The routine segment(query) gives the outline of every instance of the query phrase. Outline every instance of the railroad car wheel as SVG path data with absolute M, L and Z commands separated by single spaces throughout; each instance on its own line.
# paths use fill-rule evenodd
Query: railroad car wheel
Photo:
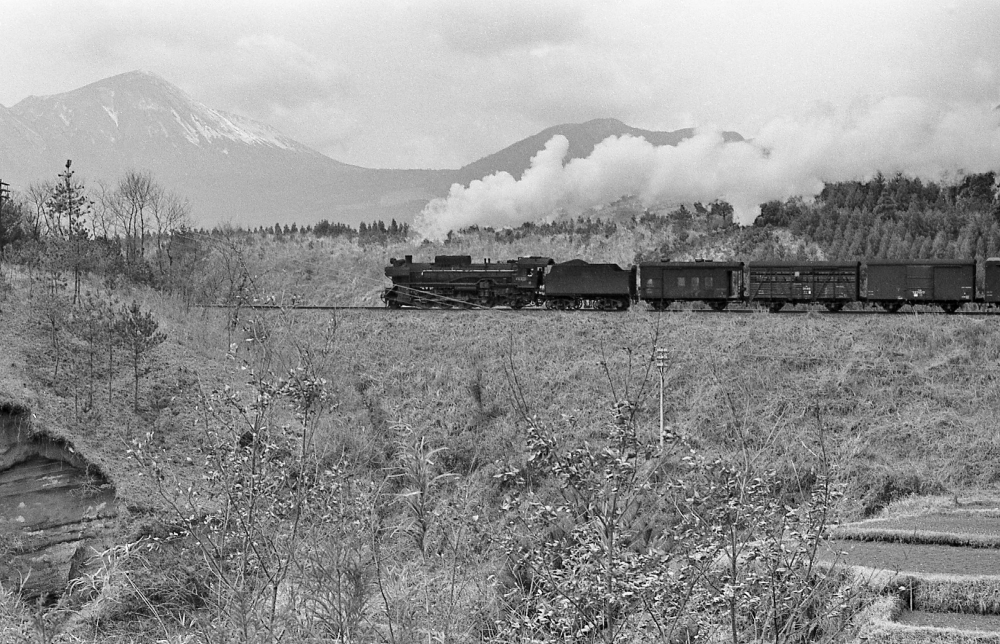
M 834 313 L 841 311 L 843 309 L 845 302 L 826 302 L 825 305 L 829 312 Z
M 889 313 L 896 313 L 903 307 L 903 302 L 884 302 L 880 304 L 884 310 Z
M 728 305 L 728 301 L 711 301 L 707 304 L 713 311 L 720 312 L 724 311 Z
M 771 313 L 778 313 L 783 307 L 785 303 L 783 302 L 772 302 L 768 304 L 768 308 Z
M 648 302 L 654 311 L 664 311 L 672 304 L 671 300 L 660 299 L 658 300 L 649 300 Z
M 948 302 L 950 303 L 945 303 L 941 305 L 942 308 L 946 314 L 952 314 L 956 313 L 959 308 L 961 307 L 961 303 Z

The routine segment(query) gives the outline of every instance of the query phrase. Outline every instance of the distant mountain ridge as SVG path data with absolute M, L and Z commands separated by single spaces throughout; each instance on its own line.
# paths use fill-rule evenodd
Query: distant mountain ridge
M 515 143 L 497 152 L 465 166 L 457 171 L 457 182 L 466 185 L 472 180 L 503 170 L 518 179 L 530 165 L 530 160 L 553 136 L 560 135 L 565 136 L 569 143 L 567 159 L 584 158 L 590 156 L 597 144 L 612 136 L 630 135 L 643 138 L 649 143 L 659 146 L 665 145 L 674 146 L 695 134 L 694 127 L 669 132 L 644 130 L 629 126 L 616 119 L 607 118 L 593 120 L 578 124 L 564 124 L 551 127 Z M 737 132 L 723 132 L 724 141 L 733 142 L 745 140 Z
M 379 219 L 411 222 L 430 199 L 446 195 L 452 183 L 465 184 L 501 170 L 519 178 L 535 155 L 553 135 L 562 134 L 569 139 L 569 158 L 588 157 L 596 144 L 610 136 L 637 135 L 656 145 L 674 145 L 694 134 L 692 129 L 661 133 L 634 128 L 611 118 L 552 127 L 456 170 L 389 170 L 364 168 L 335 161 L 264 124 L 205 106 L 156 74 L 138 70 L 114 76 L 62 94 L 26 98 L 10 108 L 0 107 L 0 177 L 18 191 L 39 180 L 54 180 L 69 158 L 80 178 L 91 184 L 101 181 L 113 183 L 130 169 L 149 170 L 158 182 L 191 201 L 196 226 L 209 226 L 226 221 L 245 227 L 296 222 L 303 226 L 324 219 L 352 224 Z M 725 133 L 727 140 L 743 140 L 737 133 Z

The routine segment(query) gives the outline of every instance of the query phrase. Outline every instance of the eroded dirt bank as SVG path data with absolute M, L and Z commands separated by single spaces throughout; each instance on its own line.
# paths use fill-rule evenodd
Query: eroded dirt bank
M 26 598 L 58 594 L 65 589 L 67 582 L 101 561 L 95 555 L 105 549 L 117 515 L 115 489 L 99 470 L 91 465 L 64 441 L 47 436 L 33 429 L 29 410 L 10 403 L 0 403 L 0 555 L 0 581 L 12 588 L 22 587 Z

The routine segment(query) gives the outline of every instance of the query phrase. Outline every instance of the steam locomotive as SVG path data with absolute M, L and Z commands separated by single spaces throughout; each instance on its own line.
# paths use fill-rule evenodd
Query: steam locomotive
M 985 260 L 982 293 L 977 297 L 977 262 L 973 260 L 872 260 L 845 262 L 768 261 L 764 262 L 672 261 L 648 261 L 624 269 L 616 264 L 590 263 L 577 259 L 557 264 L 552 258 L 533 256 L 498 262 L 474 263 L 468 255 L 438 255 L 432 263 L 418 263 L 409 255 L 402 259 L 391 259 L 384 273 L 393 283 L 381 296 L 388 307 L 442 308 L 539 307 L 568 310 L 586 309 L 623 311 L 641 300 L 654 310 L 665 310 L 676 302 L 700 302 L 719 312 L 734 304 L 764 307 L 775 313 L 787 305 L 820 304 L 833 313 L 854 302 L 876 305 L 893 314 L 906 305 L 932 305 L 954 314 L 964 303 L 1000 304 L 1000 257 Z

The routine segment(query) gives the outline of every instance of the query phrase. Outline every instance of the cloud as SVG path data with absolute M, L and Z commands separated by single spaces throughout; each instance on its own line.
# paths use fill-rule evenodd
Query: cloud
M 817 100 L 844 107 L 859 98 L 910 95 L 933 101 L 1000 102 L 1000 4 L 993 0 L 812 0 L 755 0 L 733 3 L 692 0 L 492 0 L 486 3 L 469 0 L 296 0 L 284 4 L 266 0 L 50 0 L 8 2 L 0 14 L 0 104 L 11 105 L 28 95 L 64 92 L 117 73 L 138 69 L 153 70 L 206 105 L 256 118 L 343 161 L 374 167 L 452 167 L 472 161 L 552 125 L 610 116 L 647 129 L 673 129 L 698 125 L 735 130 L 752 137 L 775 118 Z
M 284 37 L 269 33 L 261 33 L 242 36 L 236 41 L 233 55 L 235 83 L 234 89 L 242 91 L 248 104 L 261 101 L 288 108 L 300 105 L 307 105 L 338 91 L 338 87 L 343 81 L 333 63 L 320 57 Z
M 675 146 L 654 146 L 639 137 L 610 137 L 597 146 L 588 158 L 564 162 L 569 143 L 563 136 L 554 136 L 532 160 L 520 181 L 503 172 L 471 182 L 469 186 L 453 185 L 447 197 L 431 201 L 416 219 L 416 229 L 428 239 L 441 239 L 448 231 L 476 224 L 502 227 L 551 218 L 562 212 L 574 215 L 626 195 L 636 196 L 645 204 L 724 200 L 732 204 L 741 223 L 749 223 L 757 216 L 759 203 L 798 195 L 810 197 L 818 193 L 825 182 L 868 178 L 877 172 L 906 174 L 936 181 L 963 173 L 1000 169 L 1000 118 L 989 105 L 943 106 L 905 97 L 888 99 L 841 112 L 816 113 L 802 120 L 783 119 L 772 122 L 752 141 L 725 143 L 720 133 L 705 130 Z
M 424 19 L 434 32 L 454 51 L 481 56 L 497 55 L 512 50 L 528 50 L 573 41 L 584 34 L 584 4 L 567 0 L 492 0 L 488 2 L 470 2 L 466 0 L 443 0 L 430 5 Z

